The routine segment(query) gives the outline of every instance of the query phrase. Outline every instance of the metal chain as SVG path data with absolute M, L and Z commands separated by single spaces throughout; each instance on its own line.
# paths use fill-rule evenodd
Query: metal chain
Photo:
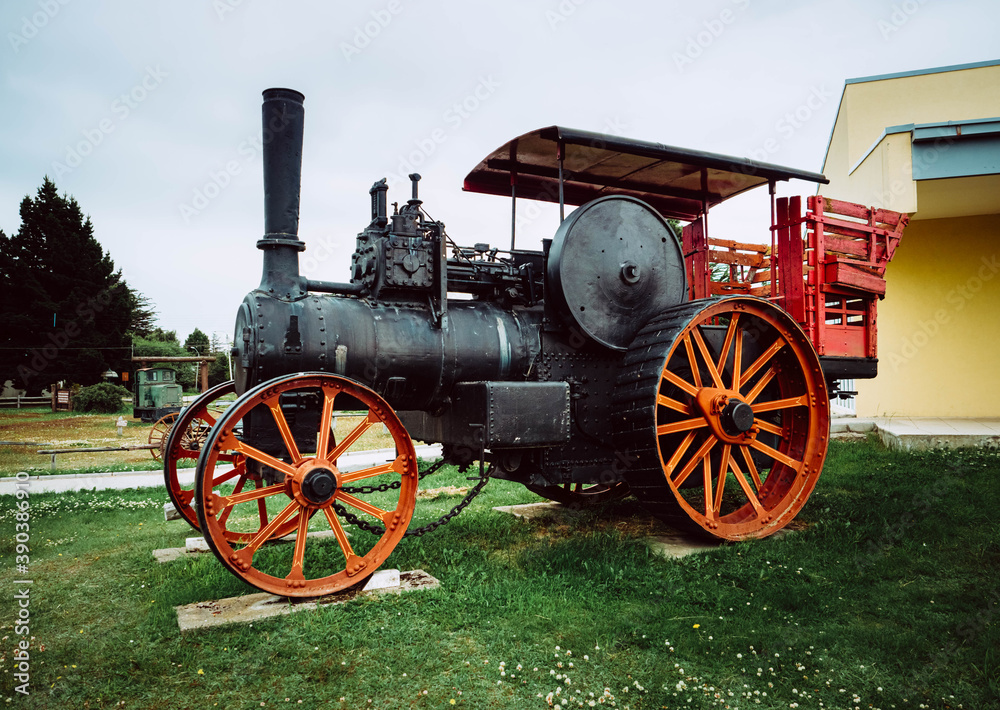
M 417 537 L 425 534 L 449 522 L 466 508 L 482 490 L 488 482 L 494 468 L 491 464 L 490 468 L 482 467 L 480 475 L 476 477 L 471 477 L 466 480 L 478 480 L 477 484 L 472 488 L 460 502 L 438 520 L 416 529 L 408 530 L 404 533 L 404 537 Z M 341 517 L 361 529 L 380 536 L 385 533 L 385 528 L 368 522 L 351 513 L 341 504 L 334 502 L 332 506 Z M 388 484 L 352 488 L 346 487 L 340 489 L 350 493 L 366 493 L 383 492 L 392 489 L 397 489 L 402 485 L 401 481 Z M 444 464 L 443 458 L 418 475 L 421 479 L 440 469 Z

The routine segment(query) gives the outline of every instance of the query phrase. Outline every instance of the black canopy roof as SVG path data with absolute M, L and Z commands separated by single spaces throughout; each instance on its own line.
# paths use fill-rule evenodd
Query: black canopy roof
M 516 186 L 516 197 L 559 203 L 559 149 L 563 149 L 564 199 L 566 204 L 580 205 L 605 195 L 622 194 L 635 197 L 652 205 L 665 216 L 690 221 L 715 205 L 746 190 L 771 182 L 795 178 L 820 183 L 829 182 L 823 175 L 745 159 L 586 131 L 553 126 L 530 132 L 512 140 L 491 153 L 469 173 L 464 182 L 464 191 L 510 196 L 512 184 Z

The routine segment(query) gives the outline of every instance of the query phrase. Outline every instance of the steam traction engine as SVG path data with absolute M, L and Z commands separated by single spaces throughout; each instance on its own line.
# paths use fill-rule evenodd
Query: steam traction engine
M 820 475 L 828 443 L 830 389 L 835 379 L 876 375 L 875 303 L 885 293 L 882 275 L 907 219 L 898 214 L 810 196 L 804 214 L 798 198 L 775 200 L 774 183 L 793 178 L 826 183 L 820 174 L 554 126 L 525 134 L 493 152 L 466 177 L 465 190 L 519 198 L 577 206 L 539 251 L 515 249 L 513 230 L 510 249 L 457 246 L 423 208 L 414 174 L 411 198 L 390 214 L 385 180 L 371 187 L 371 222 L 358 236 L 349 283 L 315 282 L 299 274 L 298 216 L 303 116 L 302 95 L 284 88 L 264 91 L 265 228 L 262 282 L 239 307 L 235 330 L 235 382 L 219 386 L 183 412 L 168 441 L 165 471 L 170 497 L 230 571 L 256 587 L 287 596 L 317 596 L 349 587 L 373 574 L 403 536 L 412 517 L 419 474 L 412 439 L 443 444 L 444 461 L 461 465 L 488 462 L 486 475 L 518 481 L 543 497 L 573 505 L 633 495 L 657 517 L 729 539 L 766 536 L 784 527 L 801 509 Z M 707 214 L 712 205 L 766 183 L 772 196 L 772 248 L 707 238 Z M 337 463 L 375 432 L 387 434 L 396 453 L 391 460 L 347 473 Z M 198 458 L 193 491 L 177 483 L 176 463 L 184 457 Z M 235 391 L 240 398 L 222 413 L 211 409 L 220 396 Z M 680 239 L 665 217 L 687 222 Z M 295 545 L 264 545 L 295 532 Z

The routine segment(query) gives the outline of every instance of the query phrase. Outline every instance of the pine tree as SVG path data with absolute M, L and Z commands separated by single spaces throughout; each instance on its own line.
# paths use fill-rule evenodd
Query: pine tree
M 91 220 L 84 217 L 76 199 L 58 194 L 55 184 L 46 177 L 34 198 L 25 197 L 20 206 L 21 226 L 16 236 L 0 238 L 0 296 L 0 380 L 13 379 L 16 386 L 34 393 L 59 380 L 88 385 L 102 380 L 103 372 L 110 367 L 120 370 L 128 366 L 134 297 L 111 258 L 96 240 Z

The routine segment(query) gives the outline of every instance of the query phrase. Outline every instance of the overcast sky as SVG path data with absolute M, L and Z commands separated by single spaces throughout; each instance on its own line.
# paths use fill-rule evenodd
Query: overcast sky
M 993 0 L 802 0 L 716 0 L 692 3 L 645 0 L 508 0 L 504 2 L 373 0 L 348 2 L 4 0 L 0 9 L 0 108 L 0 229 L 15 234 L 20 224 L 18 204 L 48 176 L 91 217 L 98 238 L 130 284 L 155 302 L 160 324 L 184 337 L 195 327 L 230 339 L 238 304 L 259 283 L 262 257 L 254 245 L 263 232 L 261 164 L 259 150 L 261 90 L 279 85 L 304 92 L 306 114 L 300 236 L 307 244 L 303 271 L 312 279 L 346 281 L 355 236 L 369 221 L 369 188 L 376 179 L 390 176 L 390 202 L 406 200 L 409 189 L 392 178 L 418 169 L 425 206 L 459 244 L 486 242 L 504 246 L 509 238 L 509 200 L 461 192 L 462 178 L 488 153 L 521 133 L 554 124 L 734 155 L 819 172 L 846 78 L 1000 59 L 1000 4 Z M 767 235 L 767 191 L 757 190 L 720 209 L 713 235 L 760 241 Z M 551 209 L 522 230 L 519 246 L 533 248 L 557 226 Z M 783 193 L 808 194 L 813 186 L 793 182 Z

